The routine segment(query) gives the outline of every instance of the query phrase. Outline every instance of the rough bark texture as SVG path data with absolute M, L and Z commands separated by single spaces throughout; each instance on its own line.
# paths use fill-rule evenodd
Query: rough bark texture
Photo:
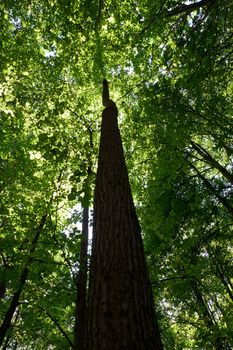
M 132 199 L 117 120 L 118 111 L 113 101 L 109 100 L 109 104 L 104 101 L 106 107 L 103 112 L 98 167 L 94 204 L 94 219 L 92 252 L 90 273 L 88 318 L 86 350 L 156 350 L 161 350 L 162 346 L 154 312 L 152 295 L 146 266 L 140 229 Z

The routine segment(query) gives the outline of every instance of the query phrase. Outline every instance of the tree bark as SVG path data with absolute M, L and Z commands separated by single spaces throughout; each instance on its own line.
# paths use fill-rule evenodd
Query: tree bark
M 109 100 L 107 82 L 103 82 L 103 103 L 106 107 L 102 114 L 101 136 L 96 184 L 94 200 L 94 218 L 92 251 L 90 271 L 88 315 L 86 334 L 86 350 L 92 350 L 132 350 L 162 350 L 162 345 L 154 311 L 152 293 L 147 270 L 139 224 L 133 203 L 117 120 L 118 111 L 114 102 Z

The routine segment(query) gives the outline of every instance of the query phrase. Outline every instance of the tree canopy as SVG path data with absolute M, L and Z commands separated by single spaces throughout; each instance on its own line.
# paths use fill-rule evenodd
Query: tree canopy
M 233 3 L 228 0 L 205 0 L 180 2 L 176 0 L 137 1 L 22 0 L 2 0 L 0 6 L 0 194 L 0 319 L 3 320 L 16 293 L 21 290 L 20 298 L 2 349 L 70 349 L 72 345 L 76 294 L 76 277 L 79 270 L 81 231 L 81 207 L 93 206 L 93 189 L 96 172 L 101 116 L 101 91 L 103 78 L 109 79 L 112 95 L 119 108 L 119 122 L 134 200 L 141 225 L 162 339 L 166 349 L 233 349 L 233 311 L 233 274 L 232 217 L 233 213 L 232 78 Z

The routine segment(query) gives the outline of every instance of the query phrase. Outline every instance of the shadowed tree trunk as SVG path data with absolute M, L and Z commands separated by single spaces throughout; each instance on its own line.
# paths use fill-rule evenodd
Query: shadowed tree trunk
M 0 328 L 0 346 L 2 345 L 9 329 L 10 329 L 12 320 L 15 312 L 17 309 L 22 292 L 27 280 L 29 272 L 29 267 L 32 261 L 31 256 L 35 250 L 38 241 L 43 228 L 46 222 L 46 220 L 48 215 L 47 213 L 41 218 L 40 222 L 36 228 L 34 237 L 32 241 L 31 247 L 29 251 L 29 255 L 26 263 L 23 269 L 19 278 L 19 284 L 18 288 L 14 293 L 12 298 L 8 309 L 7 310 L 1 325 Z
M 83 350 L 85 345 L 85 334 L 86 314 L 87 290 L 88 268 L 88 245 L 89 223 L 89 215 L 90 187 L 92 172 L 92 167 L 91 154 L 89 151 L 88 158 L 88 162 L 87 177 L 86 181 L 84 185 L 84 199 L 82 205 L 83 210 L 82 215 L 82 234 L 80 251 L 79 270 L 76 280 L 77 293 L 76 298 L 75 318 L 74 333 L 74 350 Z M 92 130 L 90 125 L 88 125 L 87 128 L 89 132 L 89 146 L 92 151 L 94 147 L 93 142 Z
M 117 120 L 118 111 L 114 102 L 109 99 L 107 80 L 103 81 L 103 103 L 105 107 L 102 116 L 101 136 L 94 204 L 94 215 L 93 240 L 90 273 L 88 309 L 88 316 L 86 334 L 86 350 L 93 350 L 156 350 L 163 349 L 154 312 L 153 301 L 144 254 L 140 229 L 132 199 L 128 177 Z

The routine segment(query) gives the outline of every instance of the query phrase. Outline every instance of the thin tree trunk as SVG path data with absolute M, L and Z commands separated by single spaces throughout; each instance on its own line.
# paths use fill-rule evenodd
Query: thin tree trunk
M 85 192 L 84 196 L 84 200 L 82 205 L 83 209 L 82 216 L 82 237 L 81 241 L 80 254 L 79 271 L 76 280 L 76 286 L 77 290 L 75 310 L 74 340 L 74 350 L 83 350 L 85 346 L 85 326 L 86 322 L 87 302 L 87 284 L 88 262 L 88 246 L 89 224 L 89 209 L 90 183 L 92 171 L 91 153 L 89 151 L 88 158 L 88 162 L 87 177 L 86 182 L 84 185 Z M 93 141 L 92 130 L 90 124 L 87 127 L 89 134 L 89 142 L 90 150 L 94 150 Z
M 214 318 L 214 315 L 212 315 L 205 301 L 201 291 L 198 286 L 196 282 L 197 281 L 193 281 L 192 288 L 194 294 L 198 304 L 199 304 L 199 309 L 200 318 L 202 318 L 206 326 L 206 328 L 212 330 L 213 336 L 214 334 L 212 342 L 214 346 L 215 350 L 224 350 L 225 348 L 224 342 L 222 340 L 218 332 L 216 334 L 216 327 L 218 330 L 218 326 Z
M 74 339 L 74 350 L 84 350 L 85 329 L 86 309 L 86 296 L 87 274 L 87 260 L 88 238 L 88 230 L 89 212 L 89 208 L 83 208 L 82 229 L 82 236 L 80 252 L 80 263 L 79 270 L 77 278 L 77 290 L 76 307 L 75 316 Z
M 230 279 L 227 273 L 222 261 L 219 258 L 220 251 L 217 251 L 217 249 L 210 249 L 209 247 L 208 252 L 209 254 L 213 263 L 216 268 L 217 273 L 228 294 L 228 295 L 232 302 L 233 302 L 233 287 Z
M 41 219 L 39 224 L 35 231 L 35 233 L 31 246 L 29 253 L 29 256 L 24 268 L 23 269 L 19 279 L 19 286 L 15 293 L 14 293 L 9 307 L 6 313 L 2 323 L 0 327 L 0 346 L 3 346 L 2 345 L 7 333 L 11 326 L 12 319 L 17 308 L 19 304 L 20 297 L 27 279 L 29 271 L 29 267 L 31 260 L 31 254 L 35 251 L 36 245 L 40 236 L 42 229 L 44 226 L 47 218 L 47 214 L 45 214 Z
M 102 121 L 98 168 L 94 201 L 94 215 L 93 238 L 90 273 L 88 313 L 86 340 L 86 350 L 162 350 L 162 345 L 154 311 L 152 293 L 147 271 L 139 225 L 133 203 L 117 120 L 118 111 L 114 102 L 109 99 L 107 82 L 103 81 L 103 103 L 106 107 L 102 114 Z

